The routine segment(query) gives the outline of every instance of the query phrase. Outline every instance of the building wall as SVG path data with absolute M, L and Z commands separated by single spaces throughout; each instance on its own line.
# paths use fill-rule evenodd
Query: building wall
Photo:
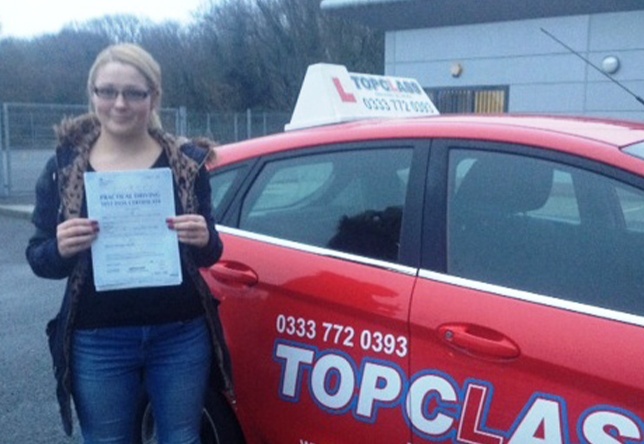
M 425 87 L 465 87 L 491 85 L 509 85 L 509 113 L 537 113 L 572 114 L 644 120 L 644 106 L 621 88 L 541 31 L 542 27 L 599 67 L 604 57 L 611 55 L 620 58 L 620 68 L 613 76 L 637 95 L 644 98 L 644 10 L 616 13 L 560 17 L 411 30 L 391 31 L 386 34 L 385 71 L 387 75 L 414 77 Z M 460 77 L 452 76 L 451 69 L 456 64 L 463 66 Z

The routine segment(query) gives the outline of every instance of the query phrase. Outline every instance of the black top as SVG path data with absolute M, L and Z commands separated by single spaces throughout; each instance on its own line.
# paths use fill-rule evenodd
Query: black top
M 103 291 L 96 291 L 93 276 L 93 271 L 90 264 L 90 271 L 81 296 L 74 325 L 76 329 L 92 329 L 97 328 L 159 324 L 193 319 L 204 313 L 195 285 L 186 269 L 182 269 L 183 281 L 180 285 L 174 286 L 153 287 Z M 159 168 L 169 166 L 167 156 L 163 153 L 152 167 Z M 181 211 L 175 189 L 175 199 L 177 211 Z M 90 165 L 88 170 L 93 171 Z M 82 211 L 86 214 L 86 208 Z

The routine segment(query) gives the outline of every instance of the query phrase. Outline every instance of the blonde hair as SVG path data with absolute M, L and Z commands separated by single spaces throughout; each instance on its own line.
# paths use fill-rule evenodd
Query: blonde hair
M 140 46 L 130 43 L 113 44 L 106 48 L 98 54 L 89 72 L 87 84 L 87 90 L 89 99 L 89 106 L 90 112 L 94 112 L 94 107 L 91 99 L 95 85 L 98 70 L 108 63 L 115 62 L 126 64 L 131 66 L 138 70 L 145 78 L 152 96 L 153 104 L 152 111 L 148 125 L 150 129 L 161 129 L 162 126 L 159 114 L 162 92 L 161 81 L 161 68 L 154 58 Z

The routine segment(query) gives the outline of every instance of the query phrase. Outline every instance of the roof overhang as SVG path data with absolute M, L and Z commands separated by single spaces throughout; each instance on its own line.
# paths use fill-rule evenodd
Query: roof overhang
M 323 11 L 339 14 L 343 17 L 354 20 L 369 26 L 386 30 L 413 29 L 518 20 L 573 15 L 581 15 L 644 9 L 644 0 L 469 0 L 322 0 L 320 6 Z

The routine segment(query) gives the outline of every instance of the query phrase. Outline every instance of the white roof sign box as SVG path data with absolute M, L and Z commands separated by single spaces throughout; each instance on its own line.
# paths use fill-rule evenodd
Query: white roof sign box
M 320 63 L 308 67 L 290 123 L 285 126 L 286 131 L 302 128 L 369 118 L 426 116 L 440 114 L 416 79 L 348 72 L 345 66 Z

